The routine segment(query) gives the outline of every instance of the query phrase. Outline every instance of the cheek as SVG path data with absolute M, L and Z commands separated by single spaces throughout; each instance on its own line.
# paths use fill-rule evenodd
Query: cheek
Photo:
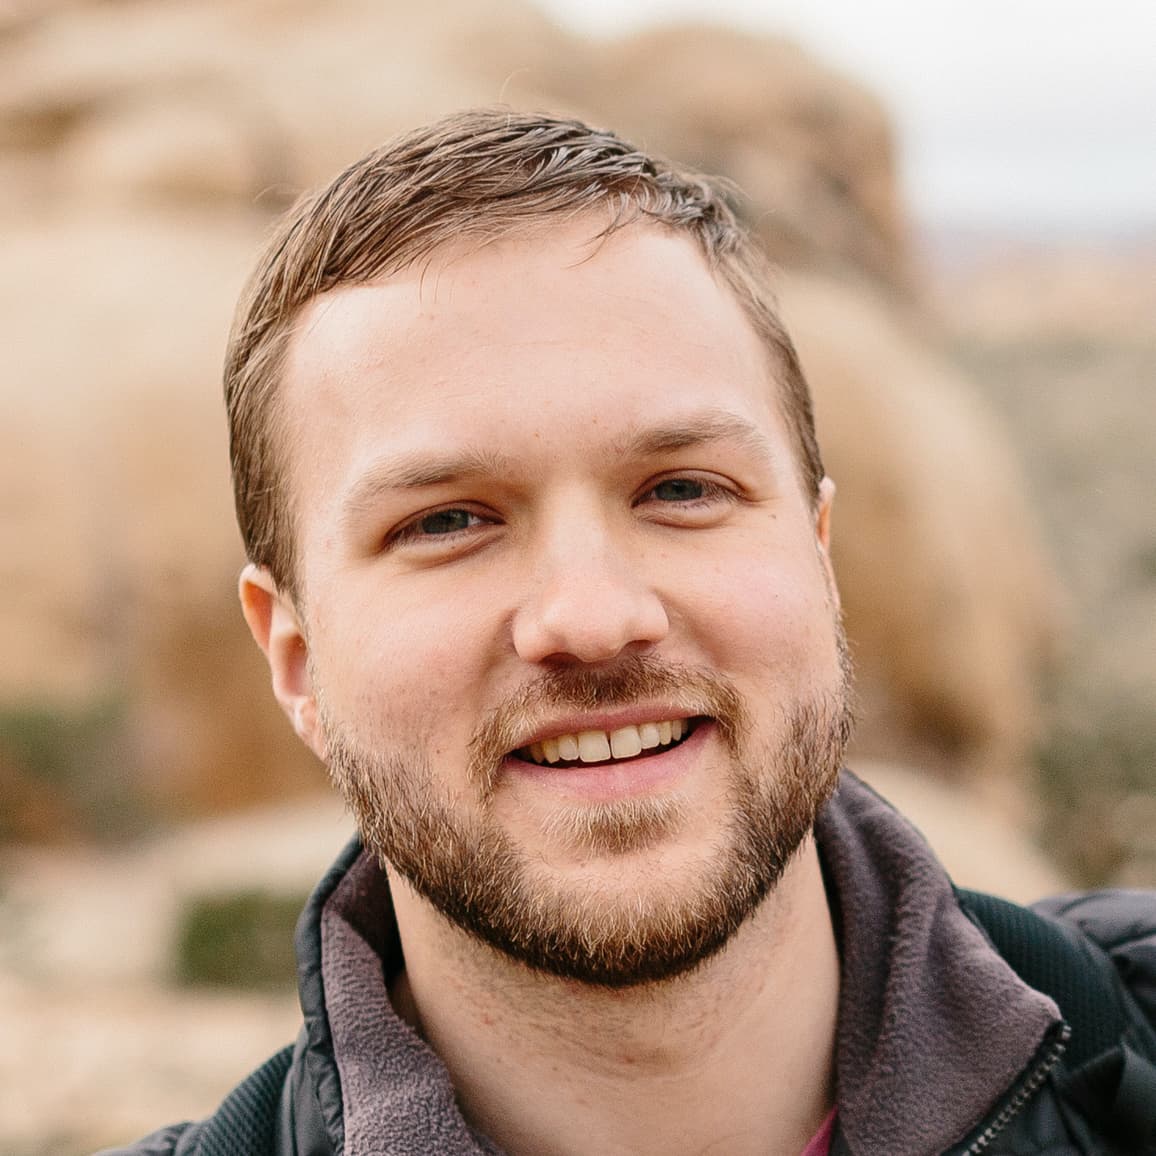
M 421 742 L 434 756 L 468 722 L 465 718 L 481 676 L 486 625 L 465 599 L 429 600 L 413 605 L 378 594 L 360 601 L 347 595 L 334 603 L 357 610 L 320 615 L 311 638 L 316 671 L 329 708 L 367 738 L 377 738 L 391 745 Z
M 781 671 L 796 675 L 835 654 L 834 611 L 818 558 L 780 557 L 768 562 L 768 554 L 760 553 L 716 562 L 704 572 L 694 594 L 685 585 L 674 597 L 682 618 L 698 646 L 722 669 L 739 673 L 755 670 Z

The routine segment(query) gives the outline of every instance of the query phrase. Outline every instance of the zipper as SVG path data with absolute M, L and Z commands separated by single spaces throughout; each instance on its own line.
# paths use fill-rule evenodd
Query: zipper
M 1058 1037 L 1051 1044 L 1043 1057 L 1022 1081 L 1009 1101 L 1005 1104 L 975 1141 L 963 1152 L 963 1156 L 972 1156 L 985 1152 L 1038 1091 L 1061 1060 L 1071 1036 L 1071 1029 L 1067 1023 L 1061 1023 Z

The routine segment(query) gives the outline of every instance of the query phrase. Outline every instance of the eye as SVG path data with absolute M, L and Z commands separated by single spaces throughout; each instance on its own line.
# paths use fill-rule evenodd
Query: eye
M 473 521 L 478 521 L 477 516 L 466 510 L 456 508 L 434 512 L 419 519 L 412 528 L 421 534 L 433 536 L 450 534 L 469 528 Z
M 634 506 L 646 521 L 662 526 L 691 529 L 720 525 L 728 519 L 738 503 L 743 500 L 742 493 L 730 479 L 709 475 L 690 473 L 670 475 L 649 481 L 635 500 Z
M 707 485 L 702 480 L 694 478 L 673 478 L 660 482 L 649 492 L 655 499 L 661 502 L 686 502 L 700 500 L 706 495 Z
M 480 527 L 491 524 L 489 520 L 469 509 L 461 507 L 450 507 L 425 513 L 404 524 L 389 536 L 387 545 L 420 545 L 447 543 Z
M 736 500 L 737 495 L 729 488 L 706 477 L 681 475 L 659 480 L 641 495 L 639 504 L 649 502 L 661 505 L 698 507 Z

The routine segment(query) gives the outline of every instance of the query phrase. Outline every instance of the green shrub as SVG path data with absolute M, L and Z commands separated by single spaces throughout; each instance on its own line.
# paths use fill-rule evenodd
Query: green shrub
M 1152 850 L 1142 845 L 1128 820 L 1134 798 L 1156 794 L 1156 718 L 1148 707 L 1121 694 L 1115 702 L 1093 704 L 1082 719 L 1075 710 L 1055 725 L 1039 753 L 1040 780 L 1046 808 L 1045 840 L 1081 884 L 1088 886 L 1113 885 L 1124 868 Z
M 33 702 L 0 704 L 0 783 L 7 805 L 0 809 L 0 838 L 121 840 L 141 833 L 153 824 L 148 809 L 134 785 L 138 770 L 123 699 L 112 693 L 87 704 L 73 707 Z
M 295 972 L 293 937 L 296 922 L 307 897 L 253 890 L 228 894 L 198 896 L 188 901 L 181 913 L 176 948 L 176 974 L 180 983 L 248 989 L 271 989 L 293 987 Z

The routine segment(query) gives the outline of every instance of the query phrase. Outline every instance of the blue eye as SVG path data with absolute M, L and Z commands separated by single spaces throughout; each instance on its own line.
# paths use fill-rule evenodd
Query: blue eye
M 449 507 L 422 515 L 404 525 L 389 536 L 387 544 L 417 548 L 445 543 L 447 549 L 451 543 L 460 543 L 460 536 L 466 535 L 484 525 L 487 520 L 469 509 L 457 507 Z
M 706 495 L 707 486 L 703 481 L 691 478 L 673 478 L 658 483 L 651 492 L 657 500 L 664 502 L 684 502 L 700 500 Z
M 429 514 L 419 520 L 415 527 L 420 533 L 431 536 L 447 535 L 464 530 L 469 528 L 476 516 L 466 509 L 446 509 Z

